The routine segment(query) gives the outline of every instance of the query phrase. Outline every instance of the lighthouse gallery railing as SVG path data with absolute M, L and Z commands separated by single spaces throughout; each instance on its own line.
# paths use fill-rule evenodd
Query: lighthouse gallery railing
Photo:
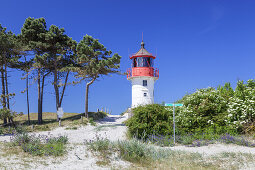
M 159 77 L 159 70 L 158 68 L 150 67 L 132 67 L 134 68 L 129 68 L 127 71 L 127 78 L 129 78 L 137 76 L 144 76 Z

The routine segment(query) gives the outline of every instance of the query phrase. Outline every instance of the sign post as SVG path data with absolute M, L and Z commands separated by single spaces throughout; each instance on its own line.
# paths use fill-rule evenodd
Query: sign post
M 183 104 L 177 103 L 166 103 L 165 106 L 173 106 L 173 130 L 174 132 L 173 136 L 174 140 L 174 146 L 175 144 L 175 107 L 178 106 L 183 106 Z
M 59 128 L 61 125 L 61 119 L 63 116 L 64 112 L 62 107 L 59 107 L 57 111 L 57 115 L 59 123 Z

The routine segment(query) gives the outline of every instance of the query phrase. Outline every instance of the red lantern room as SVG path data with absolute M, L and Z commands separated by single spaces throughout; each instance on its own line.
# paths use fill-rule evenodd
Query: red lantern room
M 154 79 L 158 79 L 159 75 L 159 71 L 158 69 L 153 67 L 155 56 L 154 56 L 145 49 L 144 46 L 145 45 L 143 41 L 142 40 L 140 50 L 135 54 L 130 57 L 130 58 L 132 61 L 132 68 L 127 70 L 127 78 L 128 80 L 134 77 L 139 77 L 144 76 L 153 77 Z

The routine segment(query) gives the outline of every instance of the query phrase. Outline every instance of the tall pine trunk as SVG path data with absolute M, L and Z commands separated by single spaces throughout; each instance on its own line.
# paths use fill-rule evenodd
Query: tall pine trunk
M 40 69 L 38 71 L 38 124 L 42 124 L 43 122 L 42 116 L 43 112 L 42 113 L 43 109 L 43 99 L 44 87 L 45 77 L 51 72 L 49 72 L 45 74 L 42 73 Z
M 8 87 L 8 83 L 7 76 L 8 78 L 7 73 L 7 68 L 6 57 L 4 57 L 5 61 L 5 83 L 6 93 L 7 97 L 6 95 L 7 103 L 7 108 L 10 110 L 9 96 Z
M 41 100 L 41 73 L 39 68 L 38 73 L 38 81 L 37 79 L 38 83 L 38 124 L 42 124 L 42 110 L 41 103 L 42 105 Z
M 54 87 L 55 91 L 56 103 L 56 110 L 58 110 L 59 106 L 60 108 L 59 99 L 59 94 L 58 79 L 57 71 L 55 68 L 54 75 Z
M 61 97 L 59 102 L 60 108 L 62 106 L 62 102 L 65 90 L 67 84 L 68 78 L 70 71 L 68 71 L 65 79 L 65 83 L 63 87 Z
M 41 109 L 40 107 L 41 113 L 41 118 L 42 120 L 43 108 L 43 100 L 44 88 L 44 84 L 46 75 L 43 75 L 41 89 L 41 93 L 40 98 L 41 96 L 40 103 L 41 101 L 40 105 Z M 43 120 L 42 121 L 43 123 Z
M 10 111 L 9 93 L 8 90 L 8 81 L 7 68 L 6 57 L 4 58 L 5 60 L 5 81 L 6 95 L 7 107 Z M 13 121 L 12 118 L 8 118 L 8 123 L 12 123 L 13 125 Z
M 65 82 L 63 87 L 62 89 L 61 98 L 60 96 L 60 92 L 58 84 L 58 73 L 56 69 L 57 69 L 55 64 L 54 77 L 54 86 L 56 101 L 56 109 L 57 111 L 59 107 L 61 107 L 65 91 L 68 79 L 69 73 L 71 71 L 68 71 L 65 78 Z M 57 117 L 57 120 L 59 120 L 59 117 Z
M 27 106 L 28 121 L 29 126 L 31 124 L 30 120 L 30 116 L 29 103 L 29 81 L 28 77 L 29 79 L 28 75 L 28 71 L 26 68 L 26 92 Z M 25 63 L 27 61 L 25 56 Z
M 3 108 L 6 108 L 6 104 L 5 91 L 5 84 L 4 73 L 4 69 L 2 64 L 1 66 L 1 75 L 2 89 L 2 100 Z M 4 125 L 8 124 L 7 123 L 7 119 L 5 117 L 4 119 Z
M 88 97 L 89 87 L 96 79 L 97 78 L 93 78 L 91 81 L 86 84 L 86 88 L 85 101 L 85 115 L 88 119 Z
M 28 72 L 26 71 L 27 74 L 26 79 L 26 93 L 27 97 L 26 95 L 27 99 L 27 106 L 28 120 L 28 124 L 30 125 L 31 124 L 30 121 L 30 116 L 29 103 L 29 95 L 28 82 Z
M 56 110 L 58 110 L 59 106 L 60 108 L 59 103 L 59 93 L 58 80 L 57 65 L 57 61 L 55 61 L 54 64 L 54 84 L 53 82 L 54 86 L 55 93 L 56 103 Z M 59 121 L 59 117 L 57 114 L 57 121 Z

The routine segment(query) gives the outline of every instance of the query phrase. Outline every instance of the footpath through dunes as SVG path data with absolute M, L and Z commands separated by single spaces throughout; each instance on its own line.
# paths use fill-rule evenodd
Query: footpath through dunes
M 127 128 L 123 123 L 129 118 L 127 113 L 123 115 L 110 115 L 96 122 L 95 126 L 90 125 L 80 127 L 74 130 L 66 129 L 66 127 L 59 127 L 51 131 L 37 132 L 29 133 L 38 136 L 44 135 L 57 137 L 55 136 L 63 135 L 68 137 L 67 152 L 64 156 L 56 157 L 45 157 L 33 156 L 25 152 L 21 149 L 14 151 L 5 147 L 2 141 L 10 141 L 10 136 L 0 136 L 0 160 L 0 169 L 70 169 L 74 170 L 79 169 L 127 169 L 136 165 L 120 159 L 118 155 L 114 153 L 110 159 L 109 157 L 109 162 L 102 161 L 102 157 L 96 153 L 90 151 L 87 145 L 84 144 L 85 141 L 95 140 L 97 138 L 106 138 L 111 141 L 127 140 L 126 136 Z M 210 162 L 212 158 L 216 156 L 219 160 L 235 161 L 234 156 L 244 160 L 253 157 L 252 160 L 255 160 L 255 148 L 248 147 L 231 144 L 222 144 L 218 143 L 216 144 L 209 144 L 208 146 L 194 147 L 189 147 L 181 145 L 177 145 L 173 147 L 165 147 L 164 150 L 177 151 L 184 151 L 185 155 L 189 153 L 200 153 L 204 159 Z M 249 170 L 251 167 L 255 167 L 255 162 L 246 164 L 243 160 L 244 164 L 239 166 Z M 227 158 L 229 152 L 231 157 L 232 158 Z M 221 154 L 225 154 L 225 157 L 219 156 Z M 161 147 L 156 146 L 156 148 L 161 149 Z M 241 153 L 241 155 L 234 155 Z
M 128 119 L 127 114 L 123 115 L 110 115 L 96 122 L 96 126 L 89 125 L 80 127 L 76 130 L 70 130 L 64 129 L 67 127 L 59 127 L 51 131 L 37 132 L 31 133 L 29 134 L 34 134 L 37 136 L 42 136 L 46 135 L 56 137 L 54 136 L 64 135 L 68 137 L 67 152 L 64 156 L 60 157 L 42 157 L 29 155 L 28 153 L 24 153 L 21 149 L 15 154 L 8 153 L 10 151 L 4 147 L 3 142 L 0 143 L 0 169 L 64 169 L 68 170 L 93 169 L 124 169 L 129 167 L 130 163 L 121 160 L 117 156 L 111 157 L 111 162 L 107 162 L 107 165 L 103 165 L 106 163 L 99 158 L 101 157 L 94 153 L 93 154 L 83 142 L 93 140 L 98 137 L 102 138 L 106 138 L 112 141 L 122 140 L 126 140 L 126 133 L 127 129 L 123 122 Z M 10 141 L 10 136 L 0 136 L 0 141 Z
M 68 141 L 73 144 L 78 143 L 84 143 L 85 140 L 92 140 L 98 137 L 102 138 L 106 138 L 112 141 L 123 140 L 127 139 L 126 138 L 126 134 L 127 128 L 123 123 L 128 118 L 127 114 L 126 114 L 122 116 L 120 115 L 110 115 L 96 122 L 96 126 L 89 125 L 85 126 L 82 126 L 75 130 L 67 130 L 66 127 L 60 127 L 55 129 L 51 131 L 39 132 L 35 134 L 46 135 L 50 135 L 55 136 L 64 135 L 68 137 Z
M 129 116 L 126 114 L 122 116 L 120 115 L 109 115 L 101 120 L 97 121 L 95 126 L 93 126 L 89 124 L 85 126 L 82 126 L 74 130 L 70 129 L 66 129 L 66 127 L 59 127 L 54 129 L 50 131 L 32 132 L 28 134 L 55 136 L 59 136 L 59 135 L 63 136 L 63 135 L 68 137 L 69 144 L 70 143 L 84 143 L 85 140 L 92 140 L 96 138 L 97 137 L 101 137 L 106 138 L 112 141 L 123 140 L 127 139 L 126 138 L 126 134 L 127 128 L 123 123 L 128 117 Z M 9 142 L 12 135 L 2 135 L 4 136 L 0 136 L 0 141 L 4 141 Z

